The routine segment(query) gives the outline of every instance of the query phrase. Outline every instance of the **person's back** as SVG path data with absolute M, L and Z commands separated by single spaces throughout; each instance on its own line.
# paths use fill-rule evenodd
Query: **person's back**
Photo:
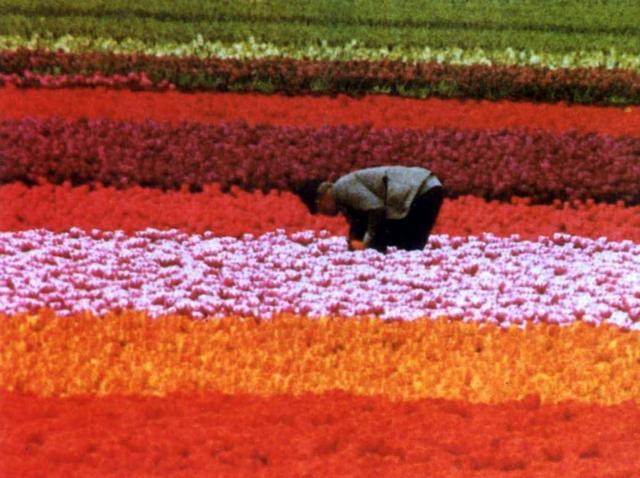
M 341 204 L 351 209 L 363 212 L 384 208 L 386 219 L 400 220 L 406 217 L 415 198 L 425 193 L 435 186 L 441 186 L 440 182 L 429 170 L 418 167 L 388 166 L 380 166 L 355 171 L 340 178 L 333 184 L 333 194 L 339 206 Z

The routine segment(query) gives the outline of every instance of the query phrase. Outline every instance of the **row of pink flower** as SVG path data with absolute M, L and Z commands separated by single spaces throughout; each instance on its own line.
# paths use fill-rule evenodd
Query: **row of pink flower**
M 257 237 L 217 237 L 210 233 L 191 235 L 175 230 L 145 230 L 129 236 L 122 232 L 74 229 L 58 234 L 41 229 L 15 233 L 0 233 L 0 301 L 6 314 L 49 307 L 64 315 L 87 310 L 99 314 L 120 308 L 143 309 L 155 316 L 168 313 L 187 314 L 195 318 L 235 314 L 269 319 L 274 313 L 290 312 L 314 316 L 335 315 L 348 316 L 373 315 L 388 319 L 413 319 L 425 316 L 508 324 L 545 321 L 562 324 L 577 320 L 614 324 L 623 328 L 640 330 L 640 246 L 630 241 L 615 242 L 560 234 L 527 242 L 516 236 L 501 238 L 488 234 L 480 236 L 433 235 L 424 251 L 391 251 L 385 255 L 372 250 L 349 252 L 344 238 L 310 231 L 289 235 L 280 230 Z
M 427 167 L 440 177 L 451 196 L 470 194 L 487 198 L 507 199 L 514 195 L 531 197 L 535 202 L 546 202 L 555 198 L 611 201 L 622 200 L 631 204 L 640 203 L 640 138 L 623 137 L 617 138 L 590 133 L 511 130 L 471 130 L 448 128 L 412 129 L 374 129 L 369 126 L 330 126 L 311 128 L 260 125 L 250 126 L 241 122 L 212 125 L 192 123 L 170 124 L 152 122 L 136 123 L 107 120 L 0 120 L 0 182 L 22 181 L 35 182 L 43 177 L 54 183 L 70 180 L 75 184 L 98 182 L 119 187 L 135 185 L 174 188 L 184 184 L 196 187 L 209 183 L 220 183 L 224 189 L 234 184 L 246 188 L 290 190 L 309 178 L 335 178 L 354 169 L 381 164 L 401 164 Z

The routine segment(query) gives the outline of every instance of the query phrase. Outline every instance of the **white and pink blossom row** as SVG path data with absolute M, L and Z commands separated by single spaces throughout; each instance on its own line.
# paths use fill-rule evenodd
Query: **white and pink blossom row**
M 405 320 L 445 316 L 453 320 L 476 321 L 505 325 L 543 322 L 566 324 L 579 320 L 593 324 L 606 323 L 632 330 L 640 330 L 640 246 L 630 241 L 616 242 L 559 234 L 531 241 L 521 240 L 517 234 L 505 239 L 488 234 L 467 237 L 433 235 L 424 251 L 391 251 L 385 255 L 372 250 L 350 252 L 344 238 L 310 231 L 288 235 L 279 230 L 257 237 L 247 234 L 241 238 L 219 237 L 209 232 L 195 236 L 180 231 L 147 229 L 129 236 L 121 231 L 80 230 L 74 227 L 65 233 L 54 233 L 43 229 L 0 233 L 0 303 L 5 314 L 34 311 L 47 306 L 63 316 L 85 310 L 98 314 L 125 308 L 147 310 L 152 316 L 181 313 L 200 318 L 234 315 L 268 318 L 286 312 L 318 317 L 331 315 L 366 316 Z

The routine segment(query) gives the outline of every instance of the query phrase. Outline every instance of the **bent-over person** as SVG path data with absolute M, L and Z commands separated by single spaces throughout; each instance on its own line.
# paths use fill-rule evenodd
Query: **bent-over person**
M 419 167 L 381 166 L 354 171 L 338 179 L 335 183 L 323 182 L 317 187 L 314 204 L 310 210 L 329 215 L 343 214 L 349 224 L 349 244 L 351 249 L 373 248 L 384 253 L 389 245 L 400 249 L 417 250 L 424 248 L 436 220 L 444 198 L 444 192 L 441 182 L 429 170 Z M 305 202 L 309 205 L 308 198 Z

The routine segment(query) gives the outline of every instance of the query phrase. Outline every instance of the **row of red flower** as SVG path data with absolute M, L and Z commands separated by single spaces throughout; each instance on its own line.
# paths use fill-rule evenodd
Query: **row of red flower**
M 57 231 L 65 231 L 72 227 L 90 230 L 94 228 L 106 230 L 122 229 L 130 233 L 147 227 L 180 229 L 190 233 L 202 233 L 209 230 L 216 234 L 240 237 L 244 233 L 262 234 L 281 227 L 288 232 L 325 229 L 335 234 L 346 234 L 347 225 L 342 217 L 312 216 L 295 195 L 286 192 L 250 193 L 234 188 L 231 194 L 223 194 L 217 185 L 204 187 L 203 193 L 194 194 L 182 191 L 163 192 L 153 189 L 134 187 L 121 191 L 111 188 L 84 186 L 80 187 L 45 185 L 29 188 L 19 182 L 0 187 L 0 230 L 12 231 L 41 228 Z M 504 237 L 518 232 L 522 238 L 534 239 L 541 235 L 550 236 L 556 232 L 594 238 L 605 236 L 612 240 L 632 240 L 640 243 L 640 206 L 630 207 L 609 204 L 579 203 L 570 204 L 556 201 L 551 205 L 530 205 L 527 199 L 515 199 L 510 203 L 488 202 L 472 196 L 466 196 L 445 201 L 433 232 L 458 236 L 479 235 L 486 231 Z
M 141 121 L 152 119 L 156 121 L 177 123 L 184 121 L 207 123 L 229 122 L 242 120 L 252 124 L 266 123 L 271 125 L 307 127 L 369 123 L 375 128 L 403 128 L 422 129 L 432 127 L 452 127 L 472 129 L 529 128 L 560 132 L 570 130 L 591 131 L 614 136 L 640 136 L 640 108 L 621 108 L 542 103 L 441 100 L 437 98 L 415 99 L 373 94 L 359 99 L 341 95 L 335 97 L 294 96 L 198 92 L 188 94 L 176 91 L 150 92 L 98 88 L 54 89 L 21 89 L 8 86 L 0 89 L 0 110 L 4 118 L 21 119 L 27 117 L 46 118 L 50 116 L 58 116 L 70 119 L 89 118 L 107 118 L 116 120 Z
M 266 125 L 250 126 L 243 122 L 212 125 L 192 123 L 174 125 L 150 121 L 135 123 L 106 120 L 66 121 L 53 118 L 45 120 L 0 120 L 0 183 L 20 180 L 33 184 L 42 177 L 56 184 L 68 180 L 75 184 L 98 182 L 119 187 L 138 185 L 177 189 L 182 183 L 196 189 L 207 183 L 220 183 L 224 189 L 236 184 L 244 188 L 295 190 L 306 180 L 326 178 L 334 179 L 355 169 L 383 164 L 398 164 L 427 167 L 441 179 L 451 197 L 467 194 L 488 198 L 507 199 L 514 195 L 529 197 L 539 203 L 556 199 L 595 199 L 601 201 L 624 201 L 631 204 L 640 202 L 640 138 L 606 136 L 573 132 L 553 133 L 537 130 L 471 130 L 448 128 L 413 130 L 373 129 L 369 126 L 329 126 L 318 128 L 279 127 Z
M 607 470 L 607 476 L 634 476 L 640 465 L 640 455 L 632 452 L 640 443 L 636 427 L 640 419 L 640 407 L 632 403 L 609 407 L 578 403 L 544 404 L 535 396 L 494 406 L 441 399 L 399 403 L 376 397 L 359 397 L 341 392 L 295 397 L 287 395 L 268 397 L 212 394 L 159 397 L 107 397 L 39 398 L 0 391 L 0 424 L 6 433 L 0 434 L 0 475 L 26 478 L 40 476 L 45 469 L 48 476 L 194 476 L 321 476 L 369 476 L 373 473 L 385 476 L 495 476 L 507 472 L 524 473 L 535 470 L 535 476 L 591 477 L 594 470 Z
M 65 75 L 66 86 L 76 86 L 88 84 L 83 79 L 73 76 L 79 74 L 90 77 L 95 74 L 109 75 L 147 74 L 139 77 L 137 87 L 147 89 L 174 87 L 190 91 L 196 90 L 282 92 L 289 94 L 315 93 L 324 94 L 345 93 L 355 95 L 380 92 L 409 96 L 437 96 L 450 98 L 525 99 L 554 102 L 565 101 L 591 104 L 640 104 L 640 73 L 632 70 L 579 69 L 557 69 L 491 65 L 472 65 L 468 66 L 432 63 L 411 64 L 398 61 L 319 61 L 272 58 L 248 60 L 167 56 L 160 57 L 138 54 L 89 53 L 71 54 L 41 50 L 0 51 L 0 74 L 19 76 L 13 80 L 24 86 L 43 85 L 43 79 L 37 75 Z M 121 81 L 116 81 L 113 86 L 123 86 Z

